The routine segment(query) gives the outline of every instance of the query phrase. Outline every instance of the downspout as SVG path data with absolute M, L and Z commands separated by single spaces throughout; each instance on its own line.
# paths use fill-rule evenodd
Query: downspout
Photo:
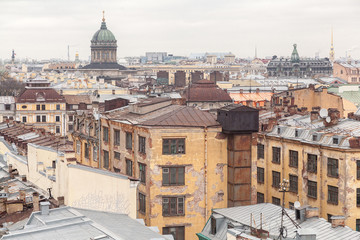
M 204 176 L 205 180 L 204 182 L 205 200 L 205 222 L 208 218 L 208 203 L 207 183 L 207 168 L 208 162 L 207 164 L 208 159 L 207 158 L 208 153 L 207 146 L 208 148 L 207 137 L 207 127 L 205 127 L 204 130 L 204 164 Z
M 320 184 L 319 188 L 320 188 L 319 194 L 320 200 L 320 209 L 319 216 L 322 216 L 322 204 L 323 206 L 321 196 L 323 192 L 323 183 L 322 185 L 323 181 L 323 153 L 320 145 L 318 146 L 319 150 L 319 156 L 320 162 L 319 160 L 320 170 Z
M 100 113 L 98 113 L 98 130 L 99 128 L 98 133 L 98 153 L 99 165 L 99 169 L 101 169 L 101 134 L 102 136 L 101 131 L 101 120 Z

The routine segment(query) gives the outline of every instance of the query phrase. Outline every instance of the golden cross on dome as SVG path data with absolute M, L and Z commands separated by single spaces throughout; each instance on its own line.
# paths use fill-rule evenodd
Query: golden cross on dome
M 105 11 L 101 11 L 103 12 L 103 16 L 102 21 L 105 22 L 105 16 L 104 15 Z

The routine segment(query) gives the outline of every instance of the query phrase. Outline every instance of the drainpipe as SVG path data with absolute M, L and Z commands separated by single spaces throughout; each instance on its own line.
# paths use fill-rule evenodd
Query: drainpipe
M 320 184 L 319 188 L 320 188 L 319 194 L 320 192 L 319 197 L 320 199 L 319 216 L 322 216 L 322 204 L 323 206 L 322 202 L 321 195 L 323 192 L 323 163 L 322 159 L 323 157 L 323 153 L 321 149 L 321 146 L 317 147 L 319 148 L 319 158 L 320 162 L 319 160 L 320 170 L 319 169 L 320 173 Z
M 98 135 L 98 157 L 99 165 L 99 169 L 101 169 L 101 134 L 102 136 L 101 131 L 101 120 L 100 113 L 98 113 L 98 130 L 99 128 Z
M 208 162 L 207 164 L 208 158 L 207 160 L 208 151 L 207 146 L 208 148 L 207 137 L 207 127 L 205 127 L 204 130 L 204 162 L 205 160 L 204 167 L 204 174 L 205 182 L 204 186 L 205 194 L 205 222 L 207 221 L 208 217 L 208 206 L 207 201 L 208 203 L 207 190 L 207 168 Z

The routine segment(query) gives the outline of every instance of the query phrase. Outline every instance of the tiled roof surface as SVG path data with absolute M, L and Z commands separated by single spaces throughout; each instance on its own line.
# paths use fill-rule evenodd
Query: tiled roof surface
M 232 100 L 226 91 L 225 91 L 220 88 L 214 83 L 210 81 L 206 80 L 201 80 L 196 83 L 188 87 L 185 92 L 184 97 L 185 97 L 187 101 L 194 102 L 232 102 Z
M 47 88 L 32 88 L 30 89 L 25 89 L 17 98 L 17 102 L 19 103 L 32 102 L 37 102 L 37 99 L 40 95 L 44 97 L 45 100 L 43 102 L 49 103 L 50 102 L 65 102 L 65 98 L 58 93 L 53 89 Z
M 87 95 L 64 95 L 64 97 L 66 101 L 67 104 L 77 104 L 81 103 L 90 104 L 92 103 L 91 98 L 91 96 Z

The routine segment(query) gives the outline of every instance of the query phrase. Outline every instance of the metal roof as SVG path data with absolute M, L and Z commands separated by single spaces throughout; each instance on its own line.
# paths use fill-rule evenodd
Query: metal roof
M 226 240 L 226 233 L 228 228 L 228 224 L 238 223 L 238 226 L 233 228 L 245 229 L 249 229 L 249 225 L 255 227 L 255 222 L 258 228 L 260 228 L 260 214 L 262 214 L 262 229 L 269 232 L 270 236 L 275 237 L 279 236 L 279 228 L 281 224 L 282 207 L 269 203 L 262 203 L 253 205 L 219 209 L 214 209 L 212 212 L 224 216 L 225 221 L 217 231 L 216 236 L 210 234 L 211 224 L 209 220 L 201 233 L 211 239 L 218 240 Z M 339 227 L 333 228 L 329 222 L 322 218 L 313 217 L 308 219 L 301 223 L 298 223 L 302 229 L 312 229 L 316 234 L 316 240 L 335 240 L 344 239 L 348 240 L 350 239 L 355 240 L 360 239 L 360 232 L 355 231 L 348 227 Z M 296 235 L 296 228 L 288 217 L 284 216 L 284 225 L 287 230 L 287 239 L 294 239 Z M 285 209 L 288 215 L 295 221 L 295 210 Z M 250 218 L 252 213 L 253 219 L 251 220 Z

